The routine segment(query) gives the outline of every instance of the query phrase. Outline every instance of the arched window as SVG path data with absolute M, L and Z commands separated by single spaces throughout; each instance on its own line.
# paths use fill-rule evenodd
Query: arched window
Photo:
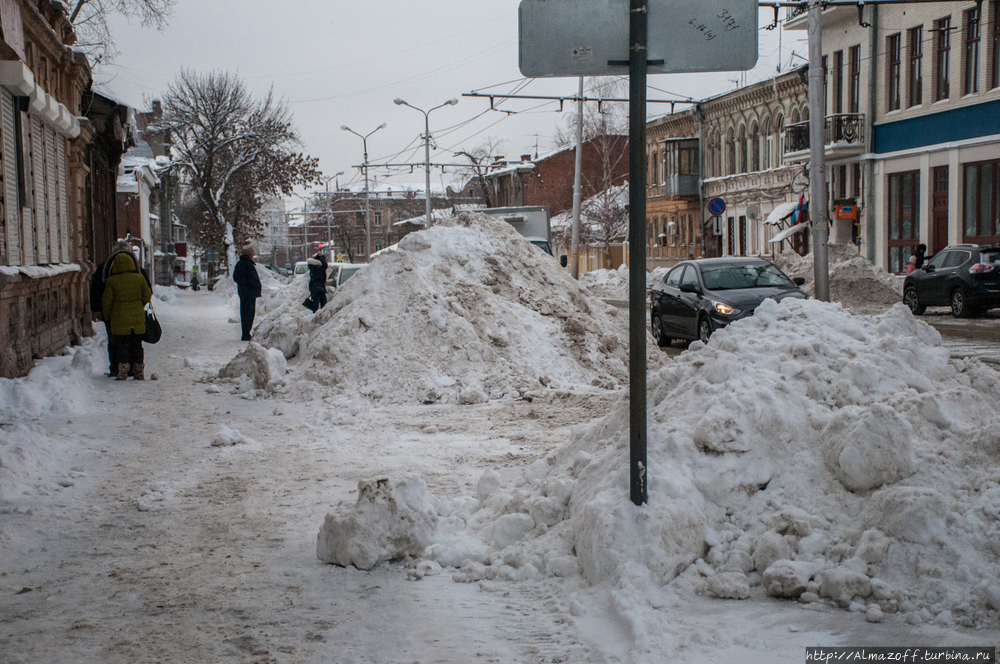
M 802 121 L 805 122 L 809 120 L 809 110 L 808 106 L 804 107 L 803 106 L 802 115 Z
M 776 130 L 777 128 L 777 151 L 774 162 L 775 168 L 781 165 L 783 161 L 784 147 L 784 119 L 782 115 L 779 115 L 777 121 Z
M 739 173 L 746 173 L 748 170 L 748 151 L 746 127 L 741 125 L 739 132 Z
M 713 176 L 718 177 L 723 175 L 722 160 L 723 149 L 722 148 L 722 136 L 721 132 L 717 131 L 716 132 L 713 139 L 715 148 L 714 155 L 714 162 L 712 165 Z
M 767 118 L 764 123 L 763 128 L 764 151 L 763 156 L 763 169 L 767 170 L 771 168 L 774 145 L 774 141 L 772 131 L 771 119 Z
M 757 122 L 753 122 L 751 129 L 751 171 L 756 172 L 761 170 L 760 148 L 760 141 L 759 128 Z
M 727 175 L 732 175 L 736 173 L 737 166 L 736 157 L 736 145 L 734 131 L 731 127 L 728 132 L 727 141 Z
M 798 109 L 794 109 L 792 113 L 791 120 L 792 118 L 792 124 L 796 124 L 800 122 L 800 115 Z

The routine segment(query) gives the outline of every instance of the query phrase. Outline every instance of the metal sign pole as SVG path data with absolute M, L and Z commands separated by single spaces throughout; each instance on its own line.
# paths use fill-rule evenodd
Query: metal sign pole
M 809 171 L 811 190 L 809 209 L 813 239 L 815 297 L 822 301 L 829 301 L 828 235 L 827 204 L 827 192 L 825 174 L 825 106 L 824 84 L 825 74 L 823 70 L 821 37 L 822 33 L 821 22 L 822 5 L 820 0 L 810 0 L 808 12 L 809 81 L 808 93 L 810 117 L 809 121 L 810 161 Z
M 645 155 L 647 52 L 647 0 L 630 0 L 629 63 L 629 243 L 630 255 L 629 278 L 630 439 L 630 496 L 633 504 L 640 505 L 647 501 L 646 299 L 646 160 Z

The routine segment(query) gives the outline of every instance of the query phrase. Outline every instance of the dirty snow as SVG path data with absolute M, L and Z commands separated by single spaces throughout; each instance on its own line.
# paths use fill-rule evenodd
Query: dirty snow
M 889 274 L 878 268 L 858 253 L 856 245 L 828 244 L 828 255 L 830 291 L 830 301 L 840 303 L 845 307 L 857 313 L 877 314 L 894 304 L 902 301 L 902 278 Z M 802 289 L 810 295 L 814 295 L 814 256 L 812 252 L 802 257 L 791 250 L 774 256 L 773 262 L 790 277 L 803 277 L 806 281 Z

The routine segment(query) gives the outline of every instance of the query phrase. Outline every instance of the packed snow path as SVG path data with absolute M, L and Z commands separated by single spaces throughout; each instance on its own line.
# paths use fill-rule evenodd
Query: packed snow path
M 106 355 L 97 353 L 91 384 L 96 407 L 89 413 L 38 422 L 51 442 L 67 451 L 50 472 L 72 477 L 65 488 L 44 477 L 21 498 L 10 501 L 1 516 L 3 550 L 12 553 L 0 561 L 0 662 L 276 661 L 301 662 L 408 661 L 491 662 L 591 661 L 558 614 L 544 609 L 550 598 L 545 587 L 505 586 L 496 593 L 453 582 L 448 574 L 408 582 L 398 566 L 365 572 L 321 564 L 315 556 L 316 530 L 336 501 L 354 492 L 359 477 L 420 471 L 436 491 L 454 490 L 464 476 L 470 487 L 479 466 L 525 466 L 566 435 L 539 436 L 541 428 L 525 402 L 519 412 L 484 413 L 477 432 L 453 409 L 402 409 L 374 415 L 372 425 L 355 429 L 318 424 L 314 405 L 246 400 L 227 393 L 207 393 L 200 369 L 217 370 L 244 346 L 219 299 L 207 293 L 181 293 L 175 306 L 158 305 L 165 332 L 161 344 L 146 347 L 147 375 L 158 374 L 158 381 L 120 383 L 95 372 L 105 368 Z M 257 442 L 230 447 L 209 446 L 223 423 Z M 461 434 L 430 437 L 421 431 L 432 421 L 439 429 L 460 428 Z M 570 404 L 564 417 L 579 420 L 584 414 Z M 523 417 L 530 428 L 506 421 Z
M 731 660 L 751 664 L 800 662 L 808 645 L 982 645 L 1000 642 L 997 629 L 959 630 L 931 624 L 909 625 L 896 615 L 874 625 L 857 613 L 769 598 L 758 585 L 746 601 L 722 600 L 686 593 L 667 593 L 655 607 L 606 584 L 587 589 L 576 579 L 545 578 L 530 582 L 453 583 L 450 572 L 410 582 L 402 565 L 381 565 L 369 572 L 318 563 L 315 554 L 316 530 L 338 500 L 353 500 L 358 480 L 418 473 L 439 498 L 474 494 L 482 470 L 496 467 L 506 482 L 568 440 L 570 426 L 611 411 L 615 395 L 555 393 L 531 403 L 508 400 L 470 406 L 395 406 L 328 417 L 338 407 L 322 401 L 295 404 L 279 397 L 254 401 L 229 392 L 236 386 L 203 381 L 245 347 L 222 299 L 206 293 L 179 293 L 175 304 L 156 303 L 166 332 L 160 344 L 147 348 L 147 375 L 158 374 L 159 381 L 119 383 L 101 375 L 106 355 L 97 348 L 93 372 L 78 371 L 63 380 L 83 387 L 51 385 L 54 394 L 74 407 L 35 401 L 22 404 L 28 425 L 6 423 L 0 406 L 0 656 L 1 662 L 637 662 L 700 663 Z M 243 443 L 213 448 L 224 425 Z

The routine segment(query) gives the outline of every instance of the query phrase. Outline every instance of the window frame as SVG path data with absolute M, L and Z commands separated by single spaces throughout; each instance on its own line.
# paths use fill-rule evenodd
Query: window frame
M 909 57 L 908 84 L 908 108 L 922 105 L 923 69 L 922 65 L 923 51 L 923 25 L 908 29 Z
M 1000 88 L 1000 0 L 992 0 L 991 4 L 992 26 L 992 58 L 991 89 Z
M 856 45 L 849 48 L 848 53 L 849 81 L 848 108 L 849 113 L 857 114 L 860 113 L 860 45 Z
M 961 193 L 962 199 L 962 228 L 963 243 L 976 244 L 1000 244 L 1000 159 L 962 163 L 963 180 Z M 990 167 L 989 197 L 992 209 L 992 229 L 984 228 L 982 217 L 983 189 L 982 173 L 986 166 Z M 971 168 L 976 170 L 974 203 L 976 210 L 975 233 L 969 233 L 969 194 L 970 172 Z M 993 233 L 982 232 L 991 229 Z
M 833 114 L 840 114 L 843 112 L 844 90 L 844 77 L 843 73 L 844 65 L 844 54 L 843 50 L 839 50 L 833 53 L 833 83 L 834 87 Z
M 935 38 L 934 42 L 935 46 L 934 97 L 935 102 L 950 99 L 950 80 L 951 20 L 951 16 L 935 21 L 934 26 Z
M 887 208 L 887 253 L 886 260 L 887 270 L 898 274 L 905 273 L 906 263 L 910 254 L 914 252 L 920 241 L 920 170 L 912 170 L 887 174 L 886 202 Z M 904 237 L 902 230 L 904 222 L 904 208 L 908 202 L 911 213 L 910 222 L 910 234 Z M 903 192 L 905 179 L 910 179 L 910 192 L 909 201 L 904 201 Z M 896 200 L 894 206 L 893 181 L 898 181 Z M 898 223 L 896 237 L 893 231 L 894 220 Z M 895 251 L 896 259 L 892 259 Z
M 886 38 L 887 86 L 887 111 L 898 111 L 901 107 L 901 68 L 902 44 L 901 33 L 896 33 Z
M 975 94 L 979 91 L 981 29 L 982 19 L 979 6 L 964 11 L 964 17 L 965 21 L 964 40 L 963 85 L 963 95 Z

